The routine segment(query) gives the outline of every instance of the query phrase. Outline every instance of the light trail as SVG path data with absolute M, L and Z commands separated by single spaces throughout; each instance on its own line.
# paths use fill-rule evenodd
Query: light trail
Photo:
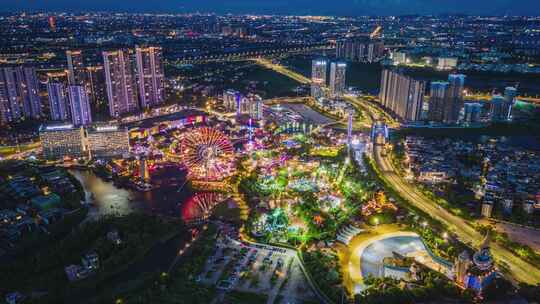
M 381 147 L 377 146 L 374 149 L 375 160 L 385 178 L 400 195 L 413 205 L 450 228 L 458 237 L 463 242 L 473 244 L 480 242 L 484 237 L 469 224 L 469 222 L 451 213 L 430 200 L 396 173 L 395 169 L 387 158 L 381 155 Z M 507 249 L 496 243 L 492 243 L 491 247 L 491 251 L 493 255 L 498 262 L 503 262 L 508 268 L 508 272 L 515 280 L 533 285 L 540 283 L 540 272 L 539 265 L 535 265 L 517 256 Z

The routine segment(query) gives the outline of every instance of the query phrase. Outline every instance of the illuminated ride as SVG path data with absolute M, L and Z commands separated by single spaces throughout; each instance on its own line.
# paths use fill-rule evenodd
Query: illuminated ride
M 227 198 L 224 194 L 220 193 L 212 192 L 204 192 L 196 194 L 183 204 L 181 210 L 181 216 L 185 223 L 191 223 L 195 222 L 204 221 L 208 219 L 212 214 L 216 206 L 225 201 Z
M 190 178 L 196 180 L 215 181 L 220 180 L 234 173 L 234 149 L 229 139 L 221 132 L 215 129 L 207 127 L 202 127 L 186 133 L 184 135 L 176 149 L 176 155 L 184 164 L 188 169 Z

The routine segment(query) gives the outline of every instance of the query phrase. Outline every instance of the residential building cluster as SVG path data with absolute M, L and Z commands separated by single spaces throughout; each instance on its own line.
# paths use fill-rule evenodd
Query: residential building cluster
M 431 83 L 428 116 L 428 121 L 438 122 L 446 124 L 455 124 L 459 121 L 461 108 L 464 106 L 464 88 L 466 76 L 461 74 L 450 74 L 448 77 L 448 81 L 439 81 Z
M 530 216 L 533 220 L 537 220 L 540 210 L 540 152 L 536 150 L 530 150 L 505 143 L 503 139 L 477 143 L 469 141 L 408 136 L 405 141 L 405 158 L 406 170 L 410 177 L 438 191 L 443 188 L 443 184 L 454 184 L 460 181 L 466 181 L 464 191 L 469 191 L 475 195 L 476 202 L 467 202 L 478 205 L 482 204 L 482 215 L 488 217 L 494 216 L 494 212 L 501 216 L 510 216 L 518 210 Z
M 379 98 L 380 105 L 389 110 L 398 118 L 405 121 L 417 121 L 421 119 L 424 101 L 425 82 L 416 80 L 397 71 L 388 69 L 382 71 L 381 82 L 381 88 Z
M 351 38 L 342 40 L 338 40 L 336 44 L 336 57 L 339 59 L 354 62 L 364 62 L 371 63 L 376 62 L 380 60 L 384 57 L 384 44 L 382 41 L 369 39 L 368 37 L 362 37 L 360 38 Z
M 330 73 L 329 78 L 327 77 L 328 71 L 328 61 L 325 59 L 316 59 L 312 61 L 311 86 L 311 96 L 316 99 L 321 97 L 336 98 L 342 97 L 346 92 L 346 79 L 347 63 L 340 61 L 330 63 Z
M 462 74 L 448 74 L 448 81 L 432 81 L 429 86 L 429 94 L 426 99 L 426 82 L 409 76 L 399 69 L 383 69 L 381 79 L 381 87 L 378 100 L 381 106 L 388 110 L 400 120 L 408 123 L 429 122 L 433 124 L 447 125 L 466 124 L 477 124 L 481 122 L 504 122 L 512 120 L 512 108 L 516 101 L 517 91 L 516 87 L 506 87 L 503 94 L 494 94 L 491 101 L 486 115 L 483 115 L 483 104 L 476 102 L 465 102 L 465 86 L 466 76 Z
M 46 88 L 48 99 L 48 105 L 42 103 L 35 67 L 21 65 L 5 67 L 0 69 L 0 125 L 4 125 L 27 118 L 37 119 L 45 117 L 43 108 L 48 108 L 49 119 L 55 121 L 69 121 L 76 126 L 83 126 L 90 125 L 93 121 L 92 109 L 105 100 L 105 94 L 108 102 L 109 115 L 114 118 L 141 110 L 145 110 L 163 103 L 165 99 L 164 71 L 162 53 L 161 48 L 152 46 L 103 52 L 103 66 L 86 66 L 82 50 L 70 50 L 66 51 L 67 65 L 67 70 L 46 73 Z
M 48 226 L 55 223 L 63 218 L 65 213 L 69 211 L 66 205 L 65 198 L 76 193 L 77 189 L 65 172 L 53 167 L 36 168 L 37 175 L 27 176 L 22 173 L 13 175 L 6 178 L 0 178 L 0 256 L 11 249 L 27 235 L 39 231 L 48 232 Z M 20 166 L 13 170 L 14 172 L 26 170 Z
M 38 83 L 35 68 L 24 66 L 17 66 L 15 67 L 8 67 L 0 68 L 0 125 L 5 125 L 26 118 L 35 119 L 40 118 L 43 114 L 42 104 L 40 100 Z

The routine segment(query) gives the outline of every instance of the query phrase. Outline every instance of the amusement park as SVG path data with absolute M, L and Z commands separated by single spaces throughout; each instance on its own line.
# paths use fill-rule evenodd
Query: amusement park
M 172 121 L 159 121 L 154 124 L 141 124 L 129 130 L 134 158 L 108 162 L 103 167 L 126 185 L 140 191 L 157 191 L 174 183 L 175 187 L 193 194 L 178 205 L 176 212 L 188 226 L 217 225 L 220 232 L 215 253 L 206 260 L 198 277 L 203 285 L 217 287 L 217 296 L 226 296 L 234 290 L 272 298 L 281 297 L 306 301 L 337 302 L 344 298 L 362 300 L 389 297 L 380 288 L 381 284 L 398 288 L 399 296 L 432 300 L 435 286 L 443 286 L 444 296 L 462 298 L 465 302 L 481 297 L 486 285 L 501 278 L 491 257 L 488 236 L 477 252 L 469 245 L 463 243 L 449 230 L 427 215 L 411 207 L 398 195 L 388 190 L 371 156 L 373 150 L 383 145 L 388 137 L 388 128 L 381 122 L 376 122 L 369 134 L 353 132 L 353 119 L 349 119 L 349 131 L 330 128 L 302 118 L 298 113 L 283 113 L 285 107 L 272 107 L 265 108 L 267 120 L 256 120 L 249 116 L 229 115 L 212 115 L 203 111 Z M 292 284 L 283 279 L 290 276 L 296 281 Z M 413 294 L 422 288 L 423 295 Z
M 540 299 L 540 84 L 540 17 L 534 15 L 535 6 L 500 1 L 412 0 L 274 1 L 124 1 L 84 1 L 48 0 L 3 5 L 0 20 L 3 38 L 0 59 L 0 302 L 12 304 L 50 303 L 115 304 L 179 303 L 184 304 L 477 304 L 538 303 Z

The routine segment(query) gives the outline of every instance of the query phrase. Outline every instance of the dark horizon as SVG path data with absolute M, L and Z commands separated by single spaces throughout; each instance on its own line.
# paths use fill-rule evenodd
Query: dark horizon
M 264 1 L 232 0 L 225 3 L 217 3 L 213 0 L 191 0 L 179 2 L 172 0 L 157 0 L 153 1 L 131 0 L 108 1 L 98 0 L 82 3 L 65 0 L 51 0 L 46 2 L 36 1 L 19 1 L 4 5 L 0 10 L 6 12 L 32 11 L 43 12 L 115 12 L 138 13 L 191 13 L 244 14 L 293 15 L 366 16 L 372 15 L 385 16 L 408 15 L 462 15 L 495 16 L 509 15 L 514 16 L 540 16 L 540 1 L 530 0 L 497 0 L 487 1 L 481 0 L 475 1 L 457 0 L 335 0 L 330 5 L 327 1 L 315 0 L 284 0 Z

